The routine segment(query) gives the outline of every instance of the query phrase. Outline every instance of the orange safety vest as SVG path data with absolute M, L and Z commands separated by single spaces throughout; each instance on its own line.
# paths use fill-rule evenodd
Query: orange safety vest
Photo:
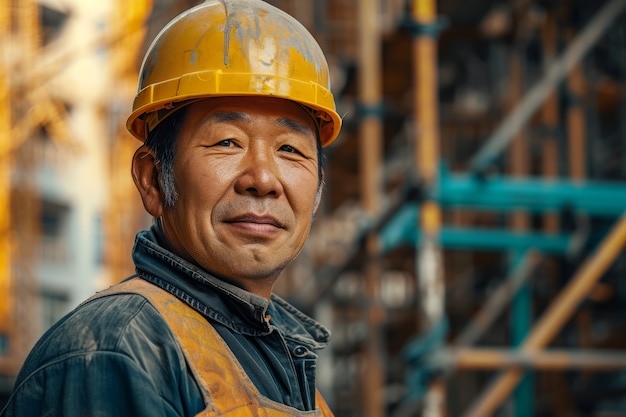
M 241 365 L 223 339 L 211 324 L 198 312 L 165 290 L 142 279 L 136 278 L 111 287 L 96 294 L 93 299 L 115 294 L 130 293 L 141 295 L 149 301 L 162 316 L 178 340 L 194 375 L 200 387 L 207 408 L 195 416 L 198 417 L 215 417 L 220 416 L 233 417 L 333 417 L 333 413 L 319 392 L 316 392 L 317 409 L 313 411 L 301 411 L 294 408 L 271 400 L 261 395 L 247 375 Z

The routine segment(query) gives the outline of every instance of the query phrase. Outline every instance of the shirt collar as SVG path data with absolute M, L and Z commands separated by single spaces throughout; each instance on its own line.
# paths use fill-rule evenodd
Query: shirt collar
M 290 338 L 308 345 L 313 349 L 319 349 L 326 345 L 330 336 L 329 331 L 323 326 L 297 309 L 273 293 L 270 302 L 264 298 L 251 293 L 218 278 L 166 249 L 166 241 L 157 222 L 150 229 L 138 233 L 133 250 L 133 258 L 139 275 L 173 293 L 202 314 L 238 333 L 254 336 L 259 336 L 271 333 L 274 327 Z

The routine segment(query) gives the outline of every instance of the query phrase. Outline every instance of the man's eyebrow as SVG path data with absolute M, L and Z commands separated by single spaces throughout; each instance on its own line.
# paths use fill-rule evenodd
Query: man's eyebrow
M 235 111 L 229 112 L 222 111 L 218 111 L 210 114 L 204 120 L 204 122 L 219 122 L 223 123 L 234 122 L 245 121 L 250 119 L 249 115 L 244 112 Z
M 312 132 L 310 128 L 305 124 L 290 118 L 285 118 L 281 117 L 281 118 L 276 119 L 279 124 L 290 129 L 297 133 L 304 135 L 308 135 Z
M 217 111 L 207 116 L 204 120 L 204 122 L 213 122 L 222 123 L 246 121 L 250 120 L 249 114 L 239 111 Z M 304 135 L 308 135 L 312 132 L 308 125 L 287 117 L 280 117 L 276 119 L 277 123 L 297 133 Z

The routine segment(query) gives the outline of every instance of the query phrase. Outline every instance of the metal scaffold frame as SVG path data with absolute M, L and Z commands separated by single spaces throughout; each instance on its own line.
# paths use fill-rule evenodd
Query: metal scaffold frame
M 457 370 L 489 370 L 502 372 L 468 410 L 466 417 L 485 417 L 494 414 L 517 387 L 515 409 L 521 416 L 533 411 L 534 371 L 575 369 L 589 371 L 613 371 L 625 368 L 625 351 L 547 348 L 572 316 L 583 299 L 593 290 L 626 245 L 625 230 L 626 185 L 620 183 L 587 178 L 587 115 L 581 103 L 587 91 L 582 60 L 624 13 L 626 0 L 606 0 L 575 37 L 571 27 L 561 45 L 555 16 L 549 13 L 539 28 L 545 68 L 535 85 L 527 86 L 523 42 L 513 43 L 507 64 L 509 88 L 505 115 L 468 163 L 467 173 L 450 173 L 441 156 L 437 69 L 437 39 L 443 27 L 433 0 L 413 0 L 410 4 L 413 103 L 412 126 L 413 165 L 399 201 L 389 208 L 370 203 L 373 198 L 385 199 L 381 177 L 383 148 L 379 138 L 384 110 L 384 95 L 377 89 L 383 74 L 374 58 L 382 41 L 376 25 L 371 25 L 376 5 L 359 3 L 359 76 L 357 105 L 360 195 L 368 219 L 347 254 L 345 263 L 336 268 L 323 268 L 319 274 L 319 287 L 299 299 L 308 305 L 319 297 L 332 296 L 332 288 L 347 270 L 359 270 L 363 278 L 367 331 L 359 350 L 369 362 L 361 369 L 363 412 L 382 416 L 381 392 L 385 389 L 384 368 L 389 358 L 381 349 L 381 328 L 386 325 L 389 315 L 377 300 L 388 254 L 403 246 L 415 249 L 418 336 L 404 348 L 410 371 L 420 368 L 414 380 L 409 372 L 407 388 L 419 390 L 419 401 L 409 399 L 397 408 L 394 416 L 445 416 L 448 378 Z M 498 252 L 507 256 L 509 273 L 491 293 L 476 315 L 468 319 L 467 327 L 448 345 L 445 300 L 443 251 L 450 249 Z M 532 276 L 541 268 L 547 270 L 554 258 L 569 259 L 586 253 L 587 257 L 557 296 L 538 320 L 532 316 Z M 460 226 L 443 220 L 447 213 L 462 211 L 493 213 L 506 220 L 504 227 L 488 228 Z M 511 347 L 474 347 L 496 321 L 509 314 Z M 533 177 L 531 171 L 531 123 L 542 125 L 546 129 L 541 146 L 540 177 Z M 583 242 L 589 242 L 588 217 L 616 223 L 593 248 L 582 249 Z M 575 218 L 577 230 L 564 229 L 559 216 L 566 212 Z M 532 9 L 532 0 L 510 2 L 519 13 Z M 557 101 L 565 89 L 571 100 L 564 105 Z M 510 165 L 506 175 L 498 172 L 505 157 Z M 530 224 L 539 218 L 543 224 L 538 229 Z M 559 169 L 559 164 L 567 165 L 566 176 Z M 558 152 L 568 149 L 562 161 Z M 368 261 L 358 265 L 363 256 Z
M 525 246 L 538 248 L 549 253 L 559 236 L 553 234 L 555 226 L 545 236 L 537 235 L 515 245 L 515 240 L 524 236 L 527 222 L 524 218 L 529 212 L 551 213 L 570 205 L 575 212 L 621 218 L 604 240 L 588 258 L 535 325 L 522 330 L 520 348 L 508 350 L 476 349 L 469 348 L 511 299 L 519 300 L 521 288 L 526 285 L 528 273 L 536 267 L 539 255 L 530 252 L 517 264 L 517 268 L 457 339 L 457 347 L 433 354 L 431 366 L 438 362 L 445 369 L 505 369 L 485 390 L 467 412 L 466 417 L 486 417 L 492 415 L 520 382 L 527 369 L 562 369 L 567 368 L 624 369 L 624 351 L 548 351 L 544 350 L 626 245 L 626 202 L 620 198 L 626 194 L 626 186 L 615 184 L 594 184 L 585 180 L 584 145 L 584 116 L 577 107 L 567 117 L 570 135 L 570 152 L 569 161 L 571 181 L 538 179 L 525 189 L 527 173 L 524 167 L 529 163 L 518 159 L 529 152 L 523 148 L 523 128 L 533 115 L 548 102 L 555 88 L 567 78 L 569 89 L 582 95 L 581 74 L 577 66 L 582 58 L 626 8 L 626 0 L 613 0 L 604 5 L 579 36 L 571 42 L 565 52 L 548 67 L 545 77 L 522 97 L 518 96 L 516 105 L 471 161 L 469 176 L 453 178 L 445 174 L 438 186 L 426 187 L 426 196 L 435 194 L 433 200 L 449 207 L 472 207 L 484 210 L 504 210 L 513 214 L 513 229 L 496 239 L 494 234 L 486 231 L 466 231 L 465 237 L 458 229 L 438 229 L 437 241 L 449 246 L 478 247 L 488 241 L 511 242 L 511 249 L 519 251 Z M 397 245 L 390 241 L 406 239 L 396 234 L 398 230 L 410 230 L 408 240 L 418 246 L 431 239 L 425 222 L 430 216 L 422 209 L 417 216 L 410 214 L 410 208 L 403 211 L 402 225 L 391 225 L 381 233 L 382 246 L 387 250 Z M 485 177 L 491 166 L 511 143 L 516 147 L 512 152 L 513 175 L 521 178 L 497 179 Z M 446 416 L 445 410 L 434 410 L 427 403 L 422 406 L 423 415 Z M 573 241 L 563 241 L 559 250 L 554 245 L 551 250 L 566 253 L 572 249 Z M 418 76 L 415 89 L 428 90 L 432 84 L 421 82 Z M 422 217 L 422 230 L 417 231 L 409 226 Z M 418 166 L 424 167 L 423 149 L 418 155 Z M 519 75 L 519 62 L 513 62 L 511 70 Z M 414 60 L 417 68 L 424 67 L 423 58 Z M 417 0 L 413 8 L 418 8 L 429 2 Z M 462 185 L 466 180 L 473 185 L 464 191 Z M 540 196 L 545 190 L 551 195 L 543 200 Z M 490 188 L 496 184 L 504 185 L 497 191 Z M 430 99 L 431 108 L 436 108 L 436 99 Z M 424 129 L 417 115 L 418 131 Z M 427 175 L 422 174 L 422 182 L 429 183 Z M 525 199 L 516 197 L 528 191 Z M 512 91 L 516 92 L 514 79 Z M 555 121 L 548 115 L 548 121 Z
M 369 216 L 377 216 L 381 212 L 382 180 L 382 115 L 380 111 L 382 102 L 381 71 L 380 24 L 379 20 L 379 0 L 362 0 L 358 5 L 359 39 L 359 65 L 363 70 L 359 79 L 359 99 L 363 114 L 360 125 L 359 132 L 363 145 L 359 147 L 359 157 L 361 177 L 360 185 L 362 205 Z M 375 234 L 367 236 L 366 250 L 368 260 L 364 273 L 367 300 L 362 313 L 367 324 L 367 339 L 362 359 L 363 372 L 369 377 L 363 379 L 364 402 L 363 417 L 377 417 L 384 413 L 385 406 L 383 391 L 379 389 L 384 383 L 381 327 L 383 320 L 383 311 L 380 301 L 378 286 L 381 270 L 379 251 L 375 243 Z
M 576 308 L 583 299 L 593 288 L 602 275 L 620 253 L 626 246 L 626 213 L 625 213 L 593 254 L 588 257 L 586 261 L 553 302 L 548 309 L 530 331 L 518 351 L 513 353 L 528 354 L 541 354 L 543 349 L 547 346 L 557 332 L 572 315 Z M 492 414 L 521 379 L 524 372 L 523 368 L 510 368 L 499 375 L 476 401 L 465 416 L 471 417 L 488 416 Z M 619 367 L 619 362 L 615 362 L 614 367 Z M 613 352 L 604 352 L 610 356 Z M 620 357 L 625 354 L 621 352 Z

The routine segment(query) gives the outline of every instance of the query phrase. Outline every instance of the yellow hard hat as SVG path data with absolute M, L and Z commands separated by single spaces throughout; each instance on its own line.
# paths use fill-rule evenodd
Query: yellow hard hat
M 141 67 L 138 90 L 126 128 L 142 142 L 156 125 L 179 107 L 195 99 L 222 96 L 266 96 L 284 98 L 299 103 L 309 109 L 318 123 L 322 145 L 327 146 L 334 141 L 339 133 L 342 121 L 336 111 L 334 98 L 331 92 L 328 65 L 323 52 L 311 34 L 293 17 L 261 0 L 209 0 L 184 12 L 167 24 L 157 36 L 148 50 Z

